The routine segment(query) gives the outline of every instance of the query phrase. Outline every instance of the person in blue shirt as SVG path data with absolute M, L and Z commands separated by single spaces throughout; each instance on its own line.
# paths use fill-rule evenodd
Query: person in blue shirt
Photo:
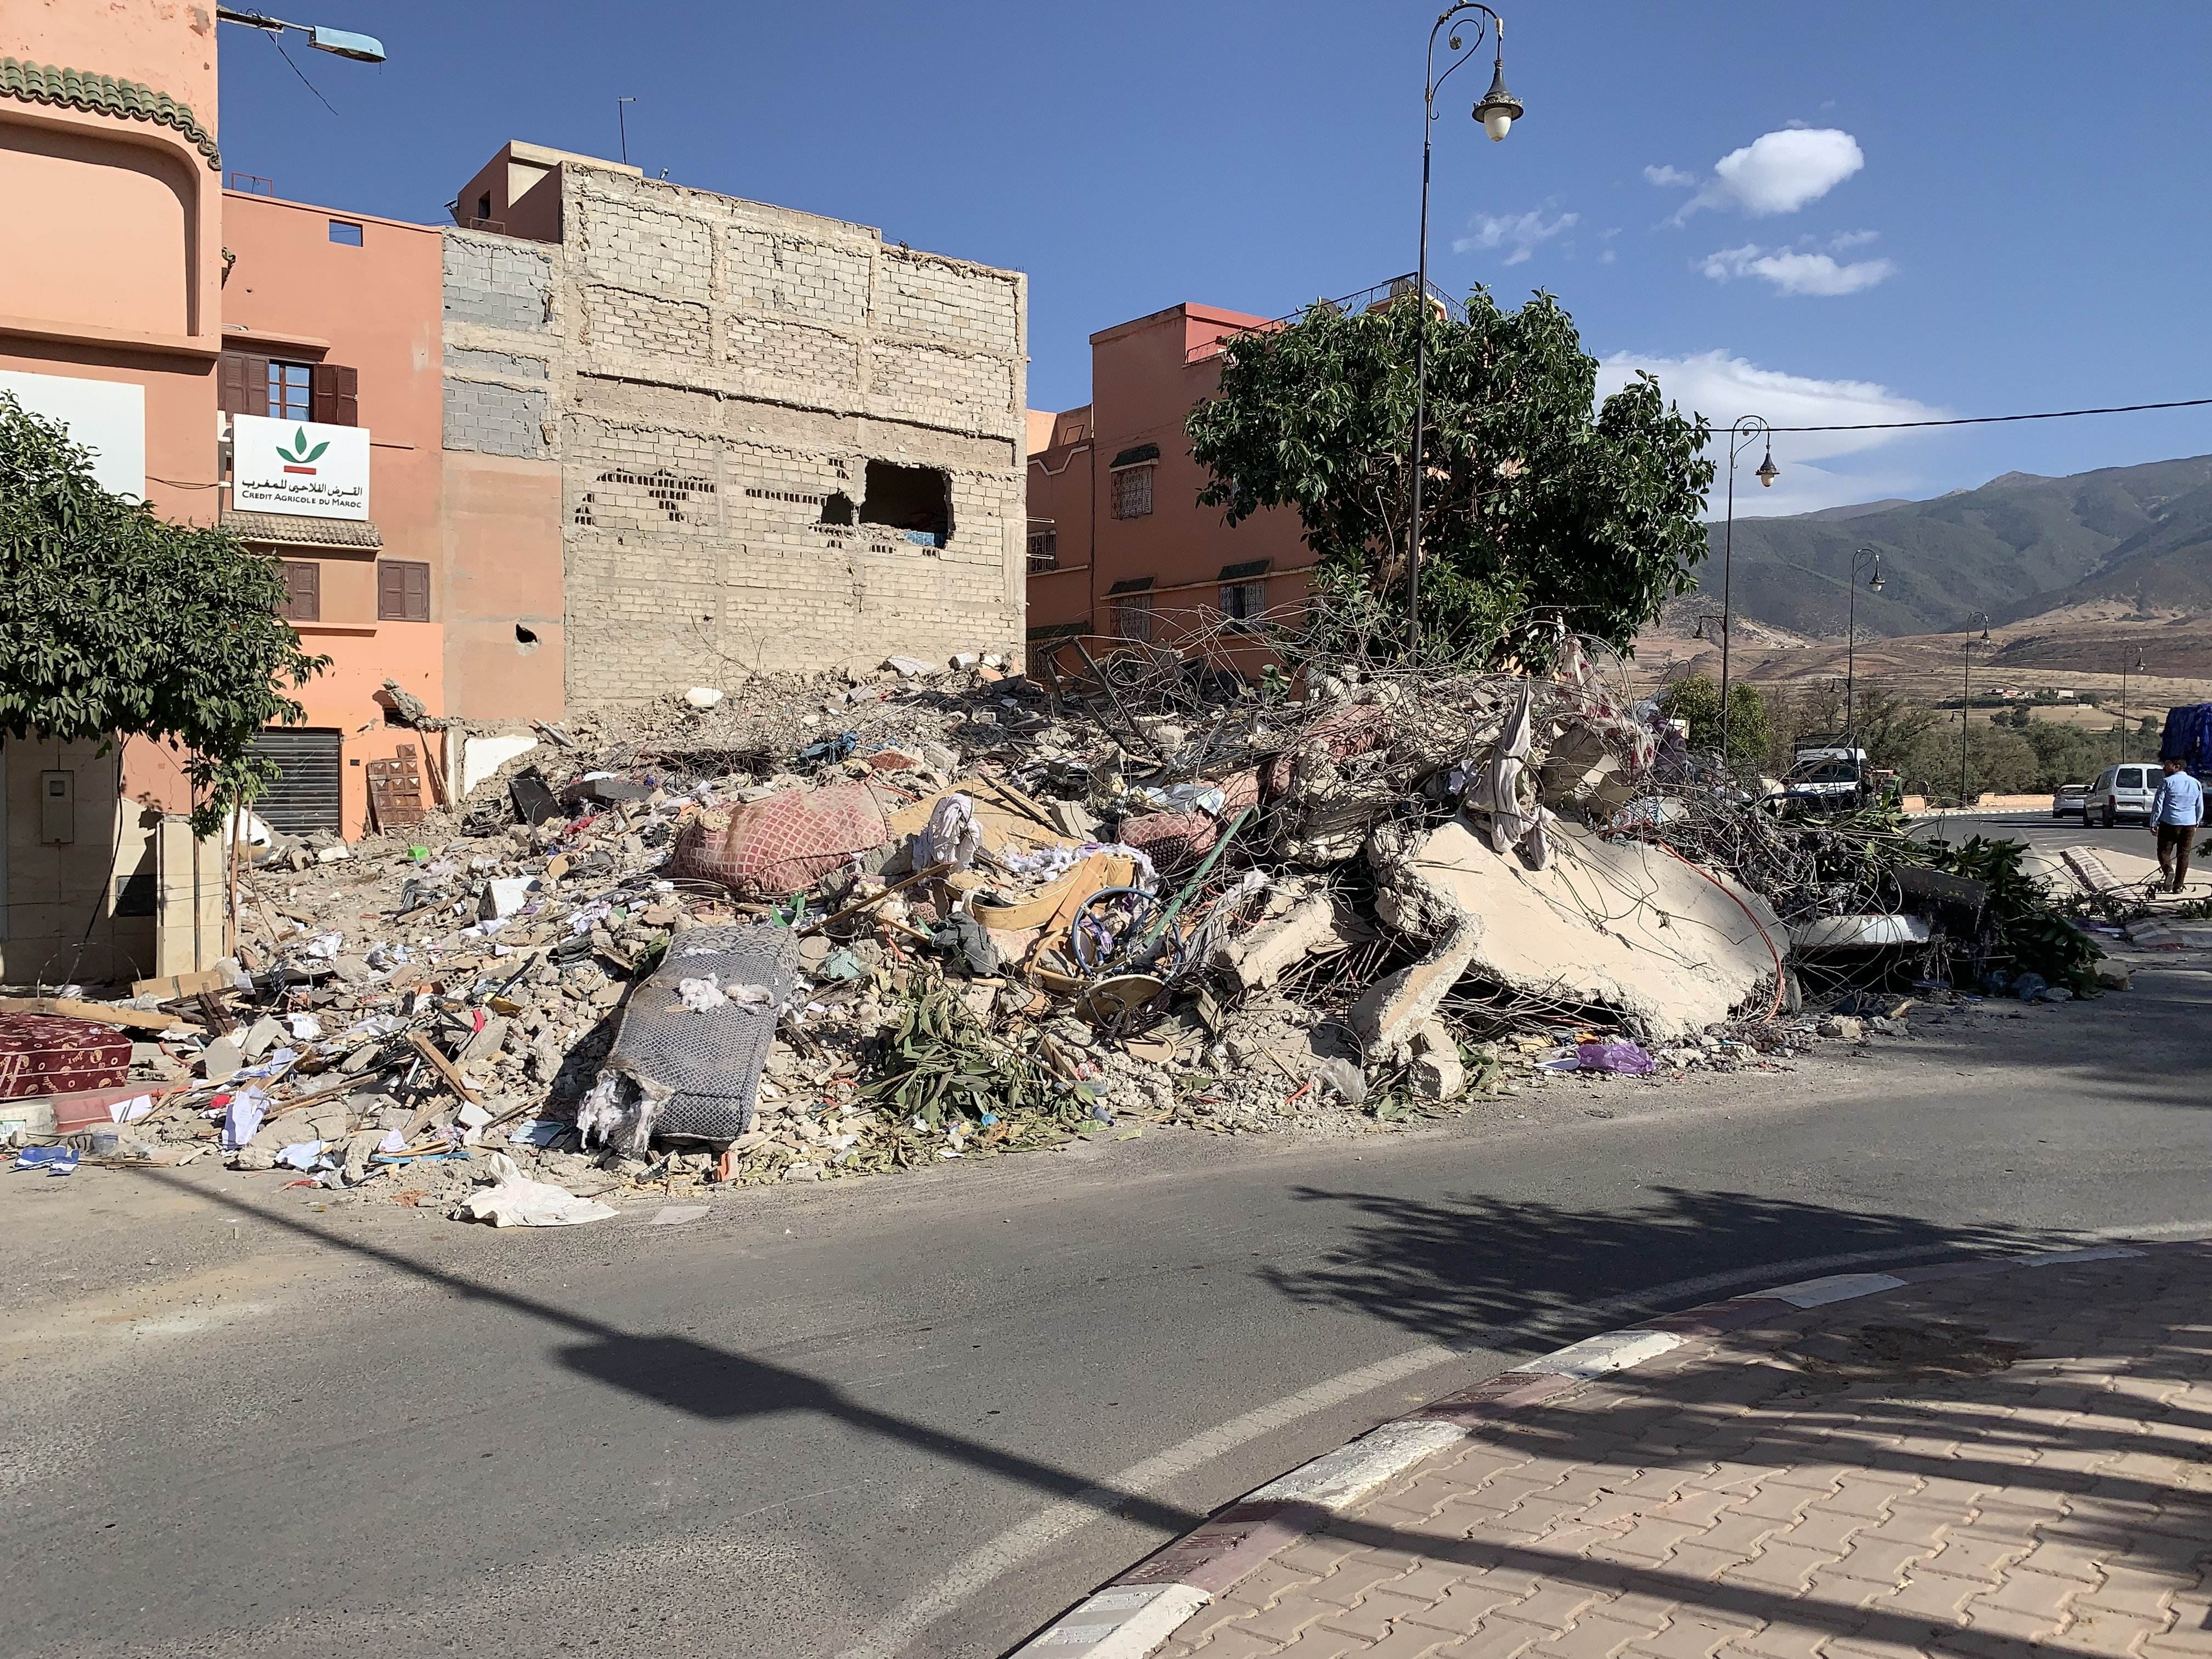
M 2154 798 L 2149 818 L 2156 836 L 2158 858 L 2167 890 L 2179 893 L 2187 881 L 2192 839 L 2203 817 L 2204 796 L 2202 784 L 2186 770 L 2181 759 L 2169 757 L 2162 761 L 2165 775 Z

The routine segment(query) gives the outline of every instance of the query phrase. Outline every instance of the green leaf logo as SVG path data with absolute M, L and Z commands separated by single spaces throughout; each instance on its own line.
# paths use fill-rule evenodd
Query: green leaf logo
M 307 460 L 311 462 L 319 459 L 328 447 L 328 440 L 316 444 L 313 448 L 306 457 Z

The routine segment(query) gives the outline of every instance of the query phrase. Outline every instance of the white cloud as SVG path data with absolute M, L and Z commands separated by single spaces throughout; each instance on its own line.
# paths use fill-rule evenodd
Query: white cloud
M 1720 158 L 1711 178 L 1673 218 L 1677 225 L 1703 208 L 1733 209 L 1754 217 L 1792 213 L 1820 198 L 1864 167 L 1864 155 L 1853 136 L 1838 129 L 1791 127 L 1769 132 Z M 1668 167 L 1646 170 L 1646 177 L 1655 184 L 1676 185 L 1686 177 Z
M 1879 239 L 1880 233 L 1870 229 L 1855 231 L 1838 234 L 1829 239 L 1828 246 L 1832 251 L 1841 252 L 1872 242 Z
M 1639 369 L 1655 374 L 1668 400 L 1705 416 L 1717 430 L 1707 453 L 1727 468 L 1727 428 L 1742 414 L 1759 414 L 1777 427 L 1843 425 L 1942 418 L 1950 411 L 1916 401 L 1877 383 L 1805 377 L 1768 369 L 1719 349 L 1674 358 L 1620 351 L 1602 360 L 1597 378 L 1600 398 L 1624 386 Z M 1747 502 L 1747 477 L 1738 477 L 1737 509 L 1744 516 L 1748 504 L 1759 517 L 1792 514 L 1850 502 L 1930 492 L 1930 482 L 1893 459 L 1872 466 L 1856 461 L 1845 471 L 1818 464 L 1852 457 L 1919 435 L 1909 429 L 1779 434 L 1771 441 L 1781 477 L 1771 490 L 1753 487 Z M 1716 517 L 1722 510 L 1725 476 L 1710 497 L 1709 510 Z M 1748 448 L 1738 465 L 1759 464 Z
M 1455 239 L 1452 245 L 1454 252 L 1465 253 L 1479 249 L 1510 248 L 1504 264 L 1510 266 L 1526 262 L 1537 246 L 1578 224 L 1579 216 L 1570 211 L 1547 221 L 1540 209 L 1506 216 L 1482 216 L 1474 222 L 1473 234 Z
M 1747 245 L 1708 254 L 1699 267 L 1707 277 L 1722 282 L 1753 276 L 1771 283 L 1779 293 L 1789 295 L 1839 296 L 1875 286 L 1896 273 L 1894 262 L 1884 258 L 1839 264 L 1832 255 L 1784 248 L 1769 249 L 1755 245 Z
M 1694 186 L 1698 182 L 1696 175 L 1669 165 L 1645 166 L 1642 173 L 1649 183 L 1662 188 Z

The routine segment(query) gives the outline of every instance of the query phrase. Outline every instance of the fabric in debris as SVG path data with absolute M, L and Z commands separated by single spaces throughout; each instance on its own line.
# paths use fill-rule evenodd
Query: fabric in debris
M 1586 1042 L 1577 1044 L 1576 1054 L 1578 1070 L 1638 1076 L 1652 1074 L 1656 1066 L 1652 1056 L 1637 1042 L 1622 1039 Z
M 693 823 L 679 836 L 667 866 L 670 876 L 716 881 L 742 897 L 769 900 L 811 886 L 860 854 L 889 845 L 890 835 L 875 799 L 864 784 L 853 781 L 817 789 L 787 789 L 730 810 L 726 827 L 717 831 L 702 821 Z
M 913 861 L 917 870 L 944 863 L 956 871 L 969 870 L 982 845 L 981 830 L 975 820 L 974 799 L 964 793 L 951 793 L 939 799 L 916 842 Z
M 1194 865 L 1218 842 L 1221 826 L 1216 819 L 1203 811 L 1152 812 L 1125 819 L 1121 827 L 1121 842 L 1144 852 L 1157 867 L 1174 871 Z
M 132 1042 L 129 1034 L 104 1024 L 55 1015 L 15 1013 L 0 1015 L 0 1100 L 112 1087 L 128 1080 Z
M 459 1206 L 459 1212 L 467 1218 L 489 1221 L 495 1225 L 551 1226 L 579 1224 L 616 1216 L 620 1212 L 608 1206 L 577 1196 L 560 1186 L 526 1178 L 512 1158 L 497 1152 L 489 1156 L 496 1184 L 471 1194 Z

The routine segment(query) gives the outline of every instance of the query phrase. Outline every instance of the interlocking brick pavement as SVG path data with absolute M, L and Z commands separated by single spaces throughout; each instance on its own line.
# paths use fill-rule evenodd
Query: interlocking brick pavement
M 1476 1429 L 1473 1438 L 1407 1470 L 1286 1549 L 1185 1624 L 1161 1652 L 1173 1659 L 2212 1659 L 2212 1243 L 1920 1284 L 1686 1341 L 1671 1352 Z

